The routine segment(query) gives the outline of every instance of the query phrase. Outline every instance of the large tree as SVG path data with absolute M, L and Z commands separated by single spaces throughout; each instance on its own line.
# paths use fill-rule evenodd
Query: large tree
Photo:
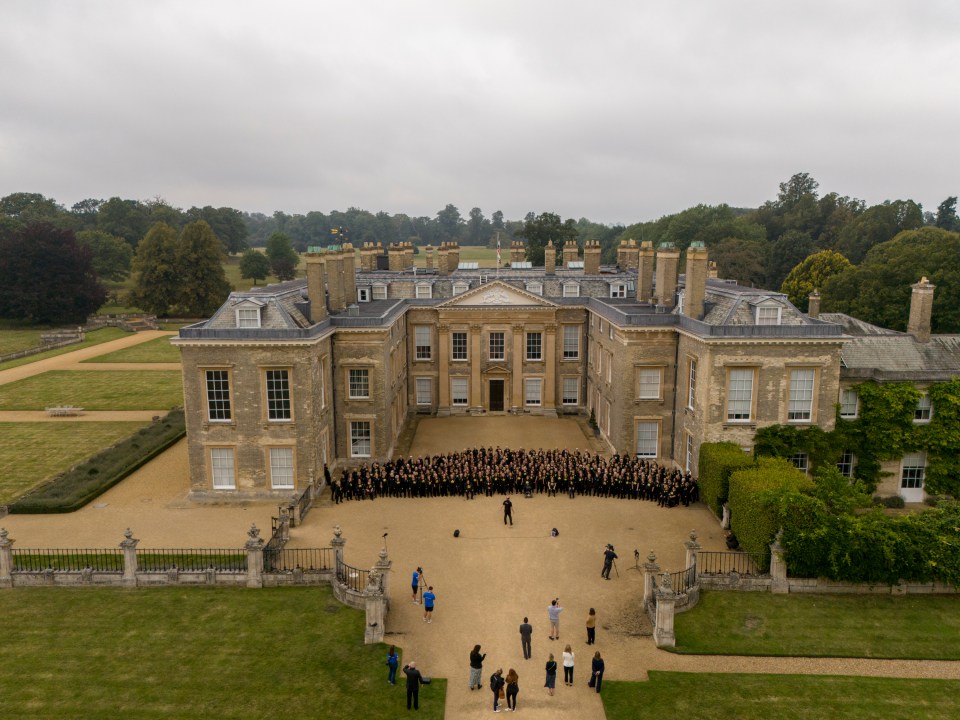
M 91 251 L 78 243 L 72 231 L 59 229 L 48 223 L 32 223 L 20 228 L 0 231 L 0 316 L 12 319 L 21 319 L 40 324 L 57 323 L 81 323 L 101 306 L 106 298 L 106 291 L 94 272 Z
M 776 240 L 772 245 L 768 256 L 766 284 L 768 288 L 773 289 L 780 287 L 790 270 L 811 254 L 815 248 L 814 242 L 809 233 L 793 230 L 789 230 Z
M 858 214 L 842 227 L 837 234 L 835 241 L 829 248 L 841 253 L 854 264 L 859 264 L 872 247 L 888 241 L 904 230 L 918 229 L 923 226 L 923 215 L 921 207 L 911 200 L 895 200 L 869 207 Z
M 831 277 L 845 272 L 854 266 L 841 254 L 828 250 L 824 250 L 809 256 L 791 270 L 781 288 L 781 292 L 786 293 L 793 304 L 805 312 L 808 310 L 808 298 L 811 292 L 823 288 Z
M 549 242 L 553 242 L 555 252 L 559 252 L 567 240 L 576 240 L 579 234 L 574 219 L 563 222 L 558 214 L 544 212 L 537 216 L 529 213 L 523 227 L 516 232 L 516 236 L 526 240 L 526 259 L 536 266 L 544 265 L 545 248 Z
M 271 266 L 269 258 L 261 252 L 251 248 L 244 252 L 241 257 L 239 266 L 241 278 L 252 279 L 255 286 L 258 280 L 263 280 L 270 274 Z
M 178 265 L 177 238 L 176 230 L 164 223 L 156 223 L 147 233 L 139 244 L 133 262 L 134 284 L 131 293 L 131 303 L 148 312 L 158 315 L 164 315 L 168 313 L 178 298 L 180 290 L 180 274 Z
M 123 239 L 98 230 L 85 230 L 77 233 L 77 239 L 79 243 L 89 248 L 92 254 L 94 269 L 99 278 L 119 283 L 130 275 L 133 252 L 131 246 Z
M 240 253 L 248 247 L 247 240 L 248 231 L 240 211 L 227 207 L 215 208 L 211 206 L 204 206 L 203 208 L 191 207 L 186 213 L 186 217 L 191 221 L 203 220 L 211 227 L 218 239 L 222 242 L 225 252 L 232 254 Z
M 437 216 L 437 222 L 439 226 L 441 240 L 446 241 L 459 240 L 464 222 L 458 208 L 452 204 L 447 204 L 443 210 L 438 211 Z
M 749 287 L 759 287 L 763 285 L 766 277 L 766 260 L 768 247 L 765 241 L 756 241 L 737 238 L 725 238 L 710 249 L 710 259 L 716 263 L 719 277 L 734 280 L 741 285 Z
M 266 254 L 269 260 L 273 274 L 282 281 L 294 279 L 299 259 L 297 253 L 293 250 L 290 237 L 282 232 L 274 232 L 268 239 L 266 245 Z
M 845 312 L 868 322 L 898 330 L 906 330 L 911 298 L 911 286 L 925 276 L 936 286 L 933 308 L 932 329 L 938 333 L 960 333 L 960 234 L 930 227 L 900 232 L 896 237 L 871 249 L 861 264 L 829 279 L 822 293 L 824 310 Z
M 176 261 L 180 275 L 180 286 L 176 304 L 178 311 L 188 316 L 209 316 L 225 301 L 231 289 L 223 267 L 224 253 L 222 244 L 208 223 L 201 220 L 184 225 L 177 243 Z
M 950 231 L 960 231 L 960 218 L 958 218 L 956 207 L 958 198 L 955 196 L 950 196 L 938 206 L 935 222 L 936 227 Z
M 150 208 L 139 201 L 114 197 L 101 204 L 97 213 L 97 228 L 112 235 L 124 238 L 132 247 L 136 248 L 137 244 L 145 235 L 151 225 Z

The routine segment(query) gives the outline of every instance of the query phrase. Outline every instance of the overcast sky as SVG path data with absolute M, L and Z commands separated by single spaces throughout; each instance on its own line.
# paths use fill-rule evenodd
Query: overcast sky
M 432 216 L 447 203 L 518 219 L 531 210 L 610 223 L 648 220 L 700 203 L 753 207 L 776 196 L 779 183 L 802 171 L 819 180 L 821 193 L 835 191 L 874 203 L 911 197 L 929 210 L 960 190 L 960 1 L 892 0 L 805 2 L 486 0 L 294 2 L 175 2 L 4 0 L 0 6 L 0 196 L 19 191 L 39 192 L 68 206 L 86 197 L 163 198 L 175 206 L 224 205 L 250 211 L 323 212 L 350 207 Z

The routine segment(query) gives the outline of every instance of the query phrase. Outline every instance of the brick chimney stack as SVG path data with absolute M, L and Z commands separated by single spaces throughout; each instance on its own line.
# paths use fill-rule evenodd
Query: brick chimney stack
M 656 252 L 656 292 L 658 303 L 671 309 L 675 304 L 680 252 L 670 243 L 661 243 Z
M 931 332 L 932 308 L 935 285 L 931 284 L 925 276 L 919 282 L 911 286 L 912 292 L 909 318 L 907 331 L 915 337 L 917 341 L 924 343 L 929 341 Z
M 590 275 L 600 275 L 600 270 L 601 247 L 598 240 L 586 240 L 584 248 L 584 273 Z
M 638 255 L 638 276 L 636 292 L 637 292 L 637 300 L 643 302 L 650 302 L 654 296 L 653 284 L 654 268 L 654 249 L 651 241 L 642 241 Z
M 306 266 L 308 297 L 310 301 L 310 321 L 315 324 L 327 318 L 326 294 L 325 285 L 325 265 L 322 253 L 307 253 L 306 258 Z
M 808 295 L 808 316 L 815 319 L 819 318 L 821 303 L 821 296 L 817 289 L 816 289 Z
M 345 304 L 349 305 L 358 303 L 356 284 L 356 254 L 354 248 L 351 243 L 347 242 L 342 245 L 342 272 Z
M 569 268 L 569 262 L 576 262 L 579 258 L 579 249 L 575 240 L 566 240 L 563 247 L 562 254 L 563 267 Z
M 544 266 L 546 275 L 555 275 L 556 259 L 556 250 L 553 244 L 552 240 L 550 240 L 544 250 Z
M 686 316 L 698 320 L 702 318 L 704 313 L 705 289 L 708 270 L 708 254 L 703 242 L 693 242 L 687 250 L 684 301 L 683 311 Z

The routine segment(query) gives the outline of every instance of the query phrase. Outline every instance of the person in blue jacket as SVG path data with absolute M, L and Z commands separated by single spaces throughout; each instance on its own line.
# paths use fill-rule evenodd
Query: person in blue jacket
M 389 649 L 386 663 L 389 669 L 388 674 L 388 682 L 393 685 L 396 685 L 396 678 L 399 661 L 398 655 L 396 652 L 395 646 L 391 646 Z

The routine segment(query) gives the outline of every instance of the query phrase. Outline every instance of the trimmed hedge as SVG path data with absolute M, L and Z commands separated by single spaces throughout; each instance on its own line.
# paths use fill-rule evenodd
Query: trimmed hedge
M 698 480 L 700 497 L 718 517 L 722 515 L 722 504 L 727 501 L 729 490 L 729 478 L 733 471 L 753 465 L 753 457 L 744 452 L 739 445 L 729 442 L 704 443 L 700 446 L 699 455 Z
M 29 514 L 64 513 L 72 512 L 82 507 L 121 481 L 134 471 L 165 450 L 185 435 L 185 422 L 183 410 L 172 410 L 163 419 L 148 426 L 59 475 L 48 483 L 27 494 L 8 507 L 10 513 Z
M 767 554 L 769 545 L 780 527 L 780 503 L 784 493 L 812 492 L 814 488 L 812 481 L 788 461 L 777 458 L 759 458 L 755 466 L 735 471 L 729 476 L 729 504 L 731 512 L 731 528 L 743 549 L 748 552 Z

